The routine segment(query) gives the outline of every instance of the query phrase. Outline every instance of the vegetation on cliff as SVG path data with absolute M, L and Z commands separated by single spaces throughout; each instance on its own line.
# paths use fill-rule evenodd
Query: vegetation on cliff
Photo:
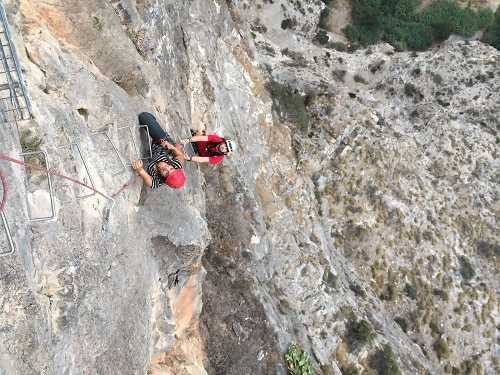
M 447 39 L 451 34 L 455 34 L 471 38 L 477 31 L 486 29 L 495 22 L 500 26 L 499 16 L 495 18 L 493 12 L 488 8 L 476 10 L 470 7 L 463 8 L 452 0 L 436 0 L 421 11 L 419 0 L 352 0 L 352 15 L 353 23 L 344 28 L 344 33 L 351 42 L 360 45 L 365 46 L 382 41 L 388 42 L 399 50 L 423 50 L 429 47 L 434 43 Z M 493 45 L 500 40 L 500 27 L 491 28 L 489 39 Z

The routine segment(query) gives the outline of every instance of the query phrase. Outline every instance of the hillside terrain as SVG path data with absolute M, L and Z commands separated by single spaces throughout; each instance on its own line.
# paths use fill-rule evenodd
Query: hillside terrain
M 500 138 L 500 51 L 480 41 L 453 37 L 425 51 L 400 51 L 385 42 L 346 52 L 317 42 L 318 25 L 326 3 L 318 0 L 192 1 L 163 0 L 7 0 L 3 1 L 33 110 L 33 119 L 0 125 L 0 153 L 17 159 L 22 151 L 45 149 L 53 170 L 93 185 L 113 201 L 53 175 L 55 218 L 33 223 L 28 219 L 51 214 L 48 177 L 0 159 L 9 187 L 5 215 L 15 243 L 15 253 L 0 260 L 0 374 L 192 374 L 288 374 L 284 356 L 292 342 L 308 353 L 316 374 L 499 374 Z M 148 150 L 137 126 L 137 114 L 149 110 L 177 141 L 188 136 L 190 127 L 224 135 L 235 140 L 239 151 L 216 167 L 186 163 L 187 182 L 185 189 L 145 189 L 127 164 L 137 156 L 133 139 L 144 156 Z M 327 31 L 334 42 L 348 43 L 341 29 L 350 22 L 348 2 L 338 0 L 333 3 Z M 1 249 L 8 249 L 8 239 L 0 233 Z M 77 143 L 87 164 L 82 159 L 71 144 Z

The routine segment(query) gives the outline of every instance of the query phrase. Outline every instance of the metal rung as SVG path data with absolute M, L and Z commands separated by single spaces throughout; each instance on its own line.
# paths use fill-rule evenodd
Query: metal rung
M 106 139 L 110 144 L 120 163 L 122 167 L 121 169 L 111 174 L 114 176 L 124 172 L 125 171 L 127 167 L 123 161 L 117 148 L 111 139 L 108 134 L 108 130 L 104 130 L 106 131 L 101 131 L 95 132 L 90 134 L 90 138 L 100 134 L 104 135 Z
M 10 250 L 4 252 L 0 252 L 0 257 L 2 257 L 10 255 L 14 253 L 15 249 L 14 243 L 11 235 L 7 220 L 4 212 L 0 210 L 0 214 L 6 236 L 9 244 Z
M 11 90 L 11 88 L 18 88 L 19 86 L 20 85 L 16 82 L 13 82 L 12 87 L 7 83 L 4 83 L 0 84 L 0 91 L 3 90 Z
M 130 136 L 132 140 L 135 151 L 138 159 L 142 160 L 146 160 L 153 157 L 152 156 L 151 141 L 152 139 L 149 132 L 147 125 L 140 125 L 136 126 L 132 126 L 128 127 L 128 126 L 117 128 L 117 130 L 119 130 L 128 129 Z M 132 130 L 136 128 L 140 130 L 141 129 L 145 129 L 148 137 L 149 155 L 150 156 L 142 157 L 142 156 L 135 140 L 134 131 Z M 128 163 L 127 166 L 131 166 L 131 163 Z
M 77 151 L 81 159 L 85 169 L 91 186 L 94 190 L 90 193 L 85 195 L 76 196 L 76 197 L 81 199 L 96 195 L 94 180 L 93 182 L 93 180 L 91 175 L 89 169 L 87 162 L 82 153 L 80 148 L 79 143 L 75 142 L 67 145 L 61 146 L 57 148 L 60 149 L 69 147 L 72 152 L 72 147 L 76 148 Z
M 44 158 L 45 163 L 46 175 L 48 179 L 48 183 L 49 191 L 51 206 L 51 215 L 49 216 L 34 218 L 31 217 L 31 212 L 28 213 L 30 222 L 38 222 L 47 221 L 55 218 L 55 211 L 54 196 L 51 177 L 50 172 L 49 174 L 50 169 L 49 160 L 46 151 L 40 150 L 41 151 L 26 152 L 19 154 L 23 159 L 27 156 L 38 155 L 42 154 Z M 28 207 L 30 206 L 28 200 L 27 202 Z M 27 196 L 26 199 L 27 201 Z
M 7 82 L 10 86 L 11 95 L 13 104 L 19 110 L 21 106 L 17 96 L 11 93 L 15 94 L 15 90 L 14 86 L 19 86 L 30 118 L 32 118 L 32 113 L 30 104 L 26 89 L 25 89 L 17 56 L 10 34 L 8 25 L 8 21 L 2 1 L 0 4 L 0 25 L 3 29 L 3 33 L 6 40 L 1 40 L 0 56 L 2 59 L 1 63 L 4 69 L 1 73 L 5 74 L 7 78 Z M 9 57 L 11 57 L 13 68 L 8 64 L 7 60 L 8 56 L 3 48 L 8 49 Z M 19 117 L 23 119 L 24 115 L 19 112 Z
M 13 109 L 7 109 L 2 112 L 6 113 L 17 112 L 18 110 L 18 109 L 15 109 L 11 108 Z M 19 109 L 20 110 L 22 111 L 26 109 L 27 108 L 22 107 L 20 108 Z

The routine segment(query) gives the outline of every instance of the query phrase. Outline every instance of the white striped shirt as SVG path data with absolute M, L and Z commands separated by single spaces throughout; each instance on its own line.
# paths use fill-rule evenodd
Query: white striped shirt
M 156 167 L 156 163 L 160 162 L 164 162 L 176 169 L 182 169 L 182 163 L 172 155 L 171 151 L 165 149 L 156 143 L 152 143 L 151 147 L 152 155 L 152 159 L 147 165 L 145 169 L 148 174 L 152 177 L 152 184 L 151 188 L 155 189 L 164 183 L 164 179 L 158 171 Z

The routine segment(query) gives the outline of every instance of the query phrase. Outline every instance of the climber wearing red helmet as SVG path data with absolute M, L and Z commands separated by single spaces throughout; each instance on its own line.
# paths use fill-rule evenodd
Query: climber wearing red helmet
M 209 163 L 213 165 L 220 163 L 225 157 L 230 155 L 236 150 L 236 145 L 234 141 L 221 137 L 216 134 L 205 135 L 204 133 L 198 133 L 193 130 L 191 130 L 192 137 L 188 139 L 181 139 L 180 143 L 184 145 L 191 143 L 192 146 L 195 153 L 193 156 L 183 155 L 185 160 L 192 161 L 199 163 Z
M 170 136 L 162 129 L 153 115 L 144 111 L 139 116 L 139 124 L 148 126 L 149 134 L 153 140 L 151 145 L 152 157 L 144 169 L 142 160 L 137 160 L 132 163 L 132 167 L 143 180 L 146 185 L 154 189 L 163 184 L 175 189 L 183 187 L 185 183 L 186 178 L 184 174 L 182 162 L 183 158 L 183 154 L 180 150 L 180 146 L 174 146 L 174 142 Z

